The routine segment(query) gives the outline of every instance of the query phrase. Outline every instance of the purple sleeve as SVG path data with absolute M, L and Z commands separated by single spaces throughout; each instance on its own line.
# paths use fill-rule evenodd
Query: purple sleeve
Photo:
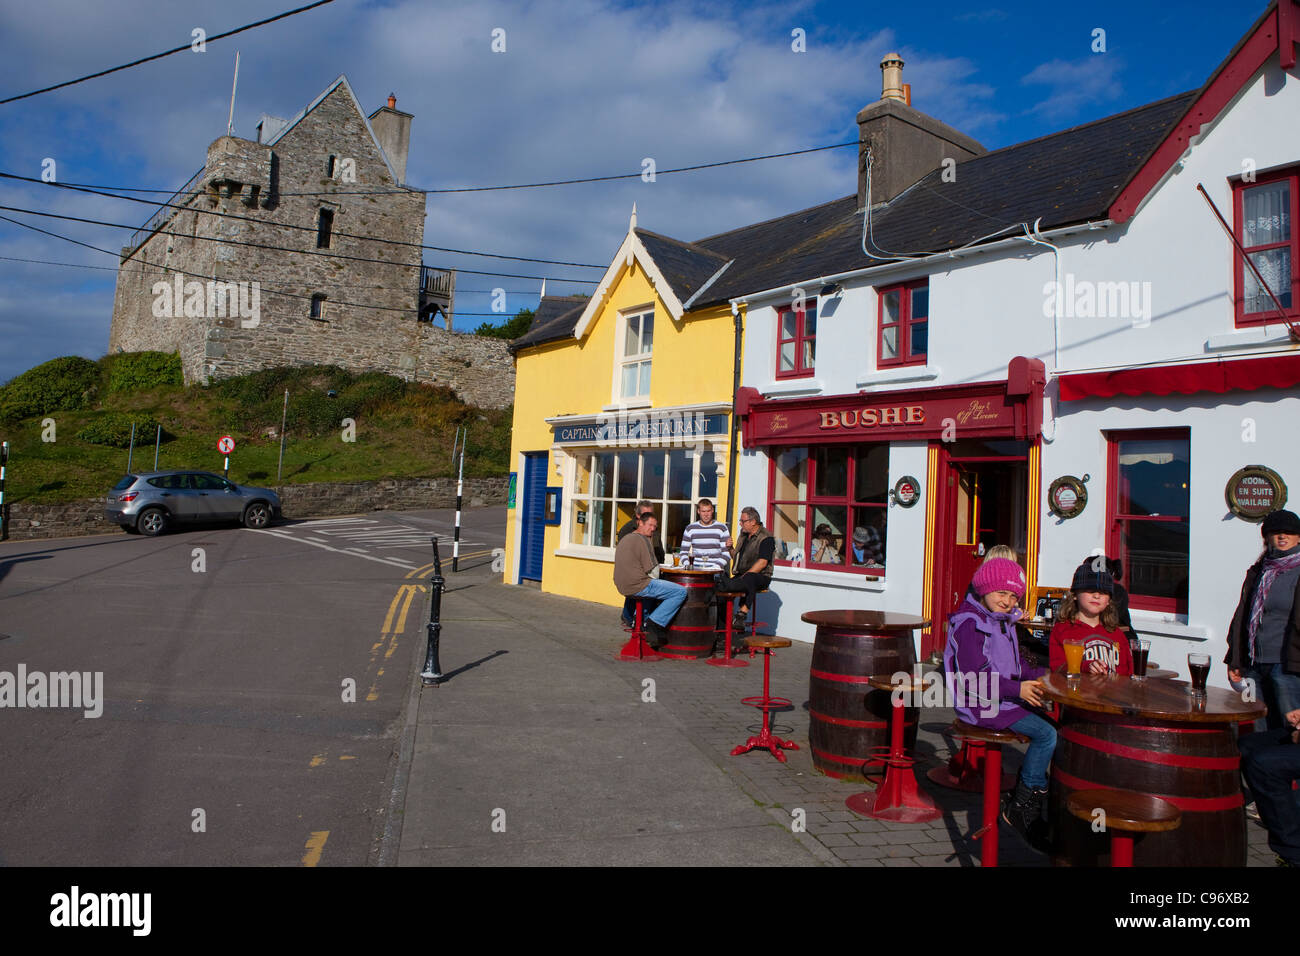
M 976 673 L 990 670 L 991 666 L 983 651 L 982 637 L 973 621 L 968 621 L 958 628 L 956 635 L 957 651 L 955 657 L 955 663 L 958 673 Z M 997 698 L 1019 700 L 1021 679 L 998 674 Z

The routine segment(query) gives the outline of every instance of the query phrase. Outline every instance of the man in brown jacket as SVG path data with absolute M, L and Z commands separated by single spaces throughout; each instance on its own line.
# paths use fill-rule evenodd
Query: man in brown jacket
M 680 585 L 658 580 L 659 564 L 653 549 L 653 541 L 657 528 L 657 519 L 651 514 L 638 515 L 636 531 L 623 537 L 616 546 L 613 578 L 617 591 L 626 597 L 637 597 L 658 601 L 658 605 L 645 622 L 651 645 L 656 648 L 666 642 L 668 625 L 686 599 L 686 589 Z

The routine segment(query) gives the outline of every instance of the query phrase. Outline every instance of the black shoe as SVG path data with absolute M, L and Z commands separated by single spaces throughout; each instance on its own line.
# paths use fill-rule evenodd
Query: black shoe
M 1005 800 L 1000 816 L 1002 821 L 1014 829 L 1031 848 L 1042 853 L 1048 853 L 1050 848 L 1046 823 L 1041 817 L 1042 805 L 1049 791 L 1030 788 L 1018 777 L 1015 791 Z
M 668 633 L 666 629 L 651 620 L 647 620 L 644 625 L 646 636 L 653 650 L 657 650 L 667 643 L 668 637 Z
M 635 623 L 634 619 L 629 619 L 625 617 L 621 617 L 621 622 L 624 628 L 635 628 Z

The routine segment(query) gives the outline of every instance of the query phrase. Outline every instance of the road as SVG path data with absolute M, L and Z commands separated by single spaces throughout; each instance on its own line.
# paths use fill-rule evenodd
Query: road
M 425 511 L 282 523 L 262 533 L 229 526 L 183 529 L 155 539 L 119 534 L 0 545 L 0 808 L 0 865 L 362 865 L 376 861 L 394 779 L 396 746 L 413 673 L 424 647 L 431 534 L 439 534 L 449 574 L 451 512 Z M 77 706 L 18 707 L 15 686 L 21 668 L 28 676 L 26 702 L 35 702 L 33 676 L 75 672 L 87 676 L 74 686 L 94 698 L 95 674 L 102 674 L 102 715 L 90 717 L 87 699 Z M 493 508 L 464 512 L 461 568 L 486 566 L 504 539 L 504 511 Z

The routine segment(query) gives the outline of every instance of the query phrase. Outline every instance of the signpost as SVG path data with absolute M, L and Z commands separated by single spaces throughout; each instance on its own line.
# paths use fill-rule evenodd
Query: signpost
M 228 478 L 229 464 L 229 457 L 235 447 L 235 443 L 232 437 L 227 435 L 220 438 L 217 444 L 218 451 L 225 457 L 223 476 Z

